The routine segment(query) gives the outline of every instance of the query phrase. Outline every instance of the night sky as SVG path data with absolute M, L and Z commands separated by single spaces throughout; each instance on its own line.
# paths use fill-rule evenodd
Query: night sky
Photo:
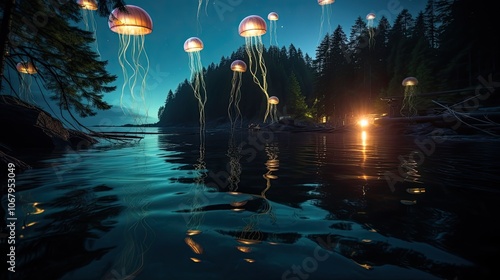
M 268 25 L 268 32 L 261 37 L 265 47 L 270 45 L 270 25 L 267 16 L 270 12 L 276 12 L 279 16 L 276 33 L 278 47 L 288 47 L 292 44 L 314 59 L 317 45 L 327 32 L 332 33 L 339 24 L 348 37 L 357 17 L 365 18 L 368 13 L 373 12 L 380 18 L 383 14 L 392 24 L 401 9 L 407 9 L 414 17 L 425 8 L 427 1 L 421 0 L 386 0 L 382 1 L 370 0 L 339 0 L 327 6 L 319 6 L 316 0 L 202 0 L 199 17 L 197 17 L 198 0 L 167 1 L 147 0 L 136 1 L 128 0 L 127 4 L 139 6 L 148 12 L 153 21 L 153 32 L 145 36 L 145 49 L 150 62 L 148 75 L 146 77 L 146 99 L 149 117 L 145 122 L 152 123 L 157 121 L 158 108 L 163 105 L 169 90 L 174 92 L 179 84 L 190 77 L 189 58 L 183 47 L 185 40 L 193 36 L 202 39 L 205 48 L 200 52 L 203 65 L 218 64 L 222 57 L 226 57 L 245 44 L 245 39 L 238 34 L 239 23 L 248 15 L 260 15 Z M 116 82 L 117 92 L 105 94 L 105 100 L 114 105 L 115 109 L 100 114 L 96 117 L 89 118 L 83 123 L 90 124 L 104 124 L 119 125 L 130 122 L 130 118 L 121 116 L 120 104 L 121 86 L 123 82 L 122 70 L 118 62 L 119 36 L 108 28 L 107 18 L 95 15 L 98 49 L 101 55 L 101 59 L 109 61 L 108 70 L 119 77 Z M 129 99 L 123 99 L 123 105 L 128 108 L 146 108 L 142 106 L 134 106 Z M 330 9 L 330 19 L 321 20 L 323 9 Z M 377 18 L 373 24 L 378 25 Z M 207 102 L 211 102 L 209 95 Z

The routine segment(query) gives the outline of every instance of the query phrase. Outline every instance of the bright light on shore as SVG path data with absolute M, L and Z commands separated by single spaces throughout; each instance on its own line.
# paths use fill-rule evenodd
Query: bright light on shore
M 358 124 L 362 127 L 367 127 L 369 125 L 369 121 L 366 119 L 363 119 L 359 120 Z

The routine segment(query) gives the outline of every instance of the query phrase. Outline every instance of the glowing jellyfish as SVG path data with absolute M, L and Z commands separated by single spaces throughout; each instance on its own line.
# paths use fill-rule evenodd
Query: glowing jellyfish
M 418 84 L 418 82 L 417 78 L 413 77 L 407 77 L 402 81 L 402 85 L 405 87 L 404 96 L 401 109 L 400 111 L 401 115 L 409 117 L 412 117 L 417 115 L 417 110 L 416 106 L 415 97 L 417 91 L 416 88 Z
M 276 12 L 272 12 L 268 14 L 269 25 L 270 35 L 270 45 L 273 45 L 273 40 L 277 46 L 278 45 L 277 36 L 277 31 L 276 33 L 277 27 L 277 23 L 276 23 L 279 18 L 278 14 Z
M 369 46 L 372 47 L 374 43 L 374 20 L 376 17 L 377 16 L 373 13 L 369 13 L 366 17 L 367 21 L 367 25 L 369 34 Z
M 32 75 L 36 74 L 38 72 L 36 68 L 32 62 L 26 61 L 21 61 L 23 62 L 19 62 L 16 66 L 17 71 L 20 73 L 20 98 L 26 101 L 32 101 L 31 90 L 32 79 Z
M 274 96 L 270 96 L 268 100 L 268 103 L 270 107 L 270 113 L 271 123 L 277 122 L 278 121 L 277 112 L 277 105 L 279 104 L 279 100 L 278 97 Z
M 95 40 L 96 48 L 96 50 L 99 55 L 100 56 L 97 38 L 97 26 L 94 14 L 97 9 L 98 11 L 98 6 L 96 1 L 94 0 L 77 0 L 77 4 L 80 6 L 83 20 L 87 31 L 93 32 L 93 36 Z
M 122 92 L 120 100 L 122 106 L 125 89 L 128 87 L 132 100 L 136 100 L 136 83 L 141 80 L 141 85 L 139 89 L 139 93 L 142 101 L 145 106 L 145 96 L 146 78 L 149 67 L 149 59 L 146 52 L 145 45 L 145 36 L 151 33 L 153 29 L 153 23 L 151 18 L 147 12 L 138 6 L 130 5 L 125 5 L 123 11 L 118 8 L 113 10 L 108 19 L 109 29 L 119 35 L 119 50 L 118 55 L 119 63 L 123 71 L 123 78 L 124 82 L 122 88 Z M 141 65 L 143 61 L 146 65 Z M 131 75 L 129 77 L 129 71 L 131 71 Z
M 330 19 L 332 13 L 331 6 L 335 1 L 336 0 L 318 0 L 318 4 L 321 6 L 322 10 L 321 18 L 320 23 L 320 27 L 319 38 L 320 40 L 323 32 L 323 27 L 326 19 L 328 29 L 327 32 L 331 32 L 331 28 Z
M 189 65 L 191 73 L 190 84 L 193 89 L 195 97 L 198 101 L 199 114 L 200 130 L 204 130 L 205 124 L 205 113 L 204 108 L 207 98 L 206 90 L 205 85 L 203 73 L 203 68 L 201 60 L 200 52 L 204 47 L 203 42 L 199 38 L 195 37 L 191 37 L 186 40 L 184 44 L 184 50 L 188 53 L 189 59 Z
M 232 88 L 230 94 L 228 109 L 228 114 L 231 124 L 231 129 L 234 129 L 235 124 L 239 117 L 240 120 L 240 128 L 242 119 L 241 112 L 239 108 L 239 103 L 241 99 L 241 92 L 240 90 L 242 82 L 242 73 L 246 72 L 247 66 L 245 62 L 241 60 L 234 60 L 231 65 L 231 69 L 233 72 L 232 84 Z M 236 115 L 233 121 L 233 113 Z
M 253 77 L 253 81 L 258 85 L 264 94 L 267 105 L 266 111 L 264 117 L 264 123 L 266 122 L 270 108 L 267 101 L 269 97 L 267 90 L 268 88 L 266 74 L 267 76 L 267 68 L 266 68 L 263 56 L 263 49 L 262 36 L 267 32 L 267 26 L 265 21 L 260 17 L 256 15 L 249 15 L 240 22 L 238 30 L 240 35 L 245 38 L 245 49 L 247 53 L 249 62 L 249 69 Z M 262 76 L 262 81 L 258 78 Z

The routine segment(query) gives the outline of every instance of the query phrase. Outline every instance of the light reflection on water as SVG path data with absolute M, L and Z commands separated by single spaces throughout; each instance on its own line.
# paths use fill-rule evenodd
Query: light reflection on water
M 202 138 L 195 132 L 148 134 L 139 143 L 74 152 L 42 162 L 41 167 L 18 175 L 18 242 L 16 279 L 28 279 L 43 274 L 52 279 L 307 279 L 359 279 L 390 278 L 437 279 L 479 275 L 489 276 L 499 247 L 493 233 L 482 230 L 494 223 L 499 212 L 497 207 L 499 174 L 494 172 L 499 153 L 494 148 L 498 143 L 447 142 L 437 145 L 433 153 L 419 159 L 414 139 L 392 135 L 374 134 L 370 132 L 320 133 L 225 132 L 208 130 Z

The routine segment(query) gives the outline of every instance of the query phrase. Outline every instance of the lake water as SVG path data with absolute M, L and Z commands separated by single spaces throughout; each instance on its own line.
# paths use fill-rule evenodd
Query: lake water
M 43 160 L 33 169 L 16 175 L 16 273 L 7 273 L 13 279 L 291 279 L 449 279 L 491 278 L 497 273 L 500 243 L 497 229 L 500 205 L 499 141 L 477 138 L 419 138 L 368 131 L 356 131 L 341 133 L 305 133 L 208 130 L 201 134 L 196 129 L 179 131 L 147 128 L 143 139 L 137 142 L 114 144 L 104 142 L 89 150 L 72 151 Z M 5 194 L 1 199 L 5 210 L 7 204 Z

